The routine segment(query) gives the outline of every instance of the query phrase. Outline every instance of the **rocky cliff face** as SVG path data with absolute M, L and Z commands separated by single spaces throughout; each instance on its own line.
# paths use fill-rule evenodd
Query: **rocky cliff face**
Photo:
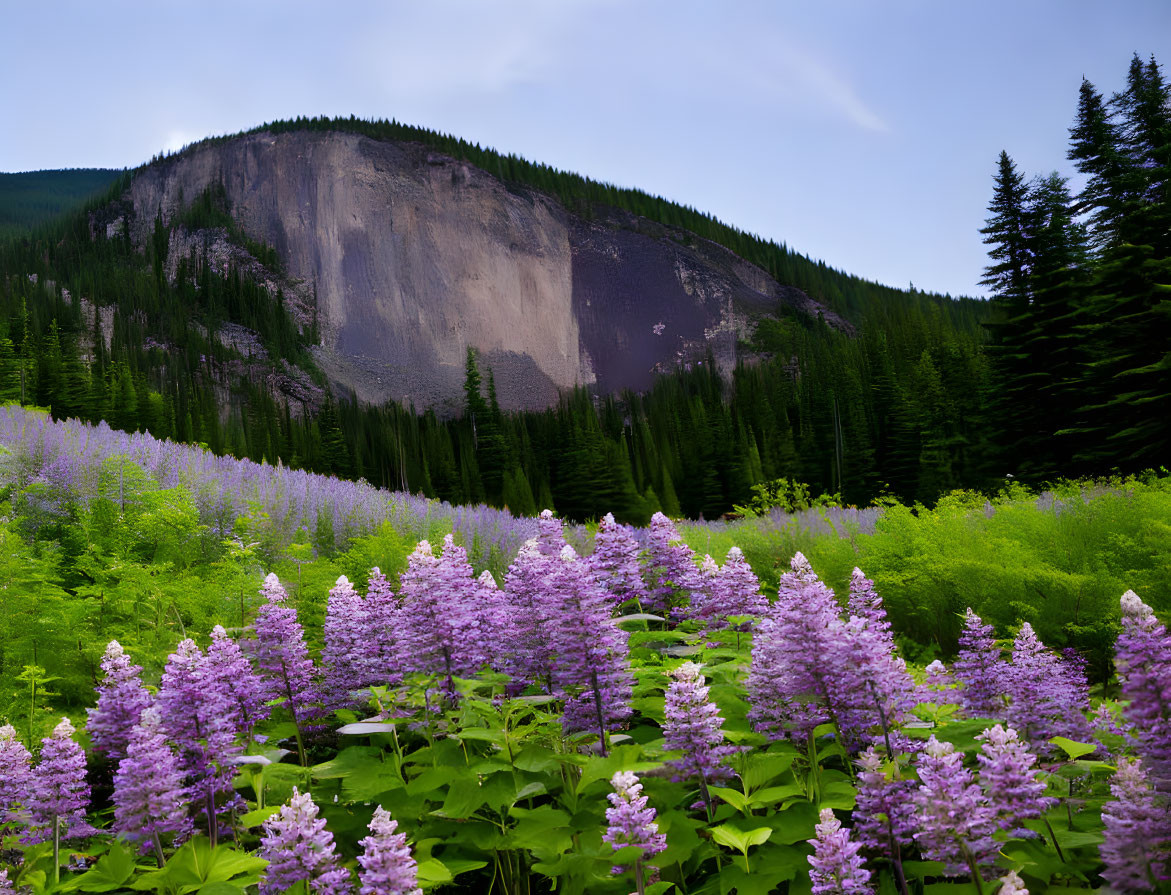
M 512 189 L 479 169 L 413 144 L 376 141 L 355 134 L 308 132 L 273 135 L 263 132 L 194 148 L 140 172 L 129 190 L 139 237 L 146 240 L 157 214 L 167 221 L 206 188 L 222 182 L 234 217 L 248 236 L 275 246 L 291 279 L 285 288 L 306 314 L 315 307 L 322 340 L 317 359 L 333 381 L 367 401 L 410 400 L 418 406 L 455 406 L 460 402 L 466 346 L 474 346 L 495 374 L 502 406 L 547 407 L 561 389 L 588 383 L 605 390 L 648 387 L 656 371 L 701 361 L 710 348 L 721 365 L 733 362 L 737 337 L 750 331 L 752 318 L 790 306 L 840 322 L 801 291 L 780 285 L 724 248 L 627 214 L 582 221 L 550 197 L 529 189 Z

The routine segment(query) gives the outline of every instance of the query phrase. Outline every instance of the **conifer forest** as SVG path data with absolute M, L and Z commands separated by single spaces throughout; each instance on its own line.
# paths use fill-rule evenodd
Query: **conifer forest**
M 736 363 L 682 360 L 645 390 L 568 389 L 547 409 L 503 410 L 491 361 L 469 347 L 455 404 L 371 403 L 338 386 L 321 358 L 321 322 L 283 291 L 284 248 L 250 237 L 222 186 L 186 198 L 176 218 L 135 221 L 128 187 L 148 170 L 35 172 L 0 184 L 0 892 L 321 893 L 563 895 L 1063 895 L 1074 890 L 1171 894 L 1171 190 L 1171 84 L 1157 59 L 1134 56 L 1114 85 L 1081 84 L 1067 142 L 1076 180 L 1019 168 L 1010 145 L 988 164 L 986 300 L 896 289 L 855 277 L 686 207 L 394 121 L 309 117 L 266 124 L 249 134 L 337 133 L 422 146 L 590 222 L 620 214 L 719 248 L 819 302 L 825 313 L 778 310 L 736 336 Z M 176 258 L 177 233 L 206 235 Z

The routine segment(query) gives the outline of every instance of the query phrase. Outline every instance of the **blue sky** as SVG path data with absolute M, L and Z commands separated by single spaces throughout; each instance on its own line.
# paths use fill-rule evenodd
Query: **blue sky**
M 707 2 L 680 0 L 450 0 L 307 3 L 294 0 L 45 2 L 0 6 L 7 41 L 0 57 L 0 172 L 60 167 L 130 167 L 204 135 L 234 132 L 272 119 L 317 114 L 394 117 L 600 179 L 665 195 L 871 280 L 956 294 L 976 294 L 985 258 L 981 237 L 996 156 L 1004 147 L 1027 174 L 1069 170 L 1063 156 L 1083 74 L 1106 93 L 1121 88 L 1132 52 L 1171 67 L 1171 1 L 978 0 L 779 0 Z

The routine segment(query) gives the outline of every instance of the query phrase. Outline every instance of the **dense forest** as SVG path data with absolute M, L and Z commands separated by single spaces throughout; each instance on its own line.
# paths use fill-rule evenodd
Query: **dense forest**
M 1033 479 L 1166 464 L 1171 443 L 1171 92 L 1155 58 L 1145 62 L 1136 55 L 1131 61 L 1124 89 L 1107 99 L 1087 80 L 1081 85 L 1068 156 L 1085 180 L 1084 189 L 1072 195 L 1066 179 L 1056 173 L 1027 180 L 1006 152 L 999 157 L 989 223 L 984 231 L 992 259 L 984 283 L 994 289 L 991 341 L 987 350 L 993 373 L 995 402 L 993 444 L 1000 457 L 1021 457 L 1021 472 Z
M 20 235 L 103 191 L 119 176 L 120 172 L 108 169 L 66 169 L 13 173 L 0 173 L 0 239 Z
M 497 406 L 492 372 L 468 354 L 464 414 L 456 420 L 394 404 L 374 408 L 330 393 L 309 352 L 317 333 L 243 269 L 216 269 L 196 250 L 167 277 L 168 228 L 158 222 L 147 246 L 133 244 L 128 229 L 94 227 L 95 211 L 118 201 L 124 182 L 88 208 L 0 248 L 0 398 L 47 405 L 55 413 L 209 446 L 213 451 L 325 472 L 461 503 L 483 501 L 525 514 L 549 505 L 571 519 L 595 518 L 606 511 L 643 524 L 653 512 L 712 518 L 748 501 L 753 485 L 786 477 L 856 504 L 884 495 L 928 503 L 955 487 L 992 487 L 1010 476 L 1030 482 L 1159 466 L 1167 452 L 1168 406 L 1169 165 L 1168 90 L 1156 61 L 1134 60 L 1124 90 L 1108 100 L 1084 83 L 1069 154 L 1089 181 L 1077 197 L 1056 174 L 1026 182 L 1005 153 L 1000 159 L 987 229 L 992 303 L 901 291 L 853 278 L 662 199 L 602 184 L 403 124 L 345 119 L 301 119 L 266 126 L 267 130 L 341 128 L 383 139 L 413 140 L 476 164 L 519 188 L 550 192 L 580 215 L 617 207 L 723 244 L 845 315 L 857 330 L 848 334 L 797 314 L 761 320 L 737 370 L 724 377 L 709 362 L 665 376 L 646 394 L 597 395 L 580 389 L 544 412 L 505 413 Z M 250 242 L 236 228 L 222 194 L 210 190 L 169 226 L 225 234 L 271 268 L 280 267 L 274 251 Z M 258 345 L 247 351 L 219 334 L 234 324 L 255 332 Z M 299 399 L 273 384 L 296 379 Z M 97 307 L 117 306 L 107 330 Z

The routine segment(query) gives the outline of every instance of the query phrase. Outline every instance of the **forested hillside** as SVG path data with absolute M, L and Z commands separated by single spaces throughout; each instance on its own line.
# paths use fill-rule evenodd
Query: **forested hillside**
M 141 251 L 123 229 L 92 224 L 104 202 L 59 224 L 51 235 L 11 242 L 0 254 L 5 274 L 1 308 L 8 338 L 0 343 L 0 397 L 51 407 L 54 413 L 209 446 L 216 451 L 368 480 L 457 502 L 484 500 L 522 512 L 553 505 L 572 518 L 589 518 L 611 509 L 630 521 L 646 521 L 654 510 L 712 517 L 747 499 L 751 484 L 784 476 L 862 502 L 885 490 L 928 501 L 942 490 L 982 480 L 977 451 L 984 371 L 979 349 L 984 304 L 916 294 L 866 304 L 853 317 L 857 333 L 848 334 L 796 314 L 763 320 L 730 381 L 703 362 L 666 376 L 646 395 L 592 395 L 582 389 L 545 413 L 503 414 L 495 404 L 491 369 L 472 370 L 465 416 L 452 420 L 396 404 L 373 408 L 329 393 L 308 349 L 315 341 L 312 322 L 297 322 L 278 295 L 272 297 L 248 267 L 218 268 L 198 253 L 180 263 L 173 279 L 165 275 L 168 234 L 162 226 Z M 245 241 L 215 195 L 195 200 L 181 224 Z M 249 254 L 277 267 L 273 251 L 253 243 Z M 233 337 L 241 326 L 256 337 L 249 343 Z
M 19 235 L 82 203 L 108 188 L 120 172 L 108 169 L 68 169 L 12 173 L 0 173 L 0 239 Z
M 209 446 L 211 450 L 335 474 L 458 502 L 486 501 L 525 514 L 550 505 L 569 518 L 588 519 L 610 510 L 628 521 L 645 522 L 654 511 L 712 518 L 749 499 L 753 485 L 784 477 L 859 504 L 883 494 L 927 502 L 955 487 L 988 487 L 1010 475 L 1036 483 L 1064 475 L 1135 471 L 1165 462 L 1169 427 L 1169 185 L 1167 87 L 1157 63 L 1134 60 L 1124 90 L 1107 100 L 1088 83 L 1083 86 L 1069 154 L 1090 182 L 1078 197 L 1056 175 L 1027 182 L 1006 154 L 1000 160 L 989 224 L 991 303 L 889 289 L 843 274 L 683 207 L 393 122 L 309 119 L 267 125 L 269 131 L 342 128 L 377 138 L 416 141 L 481 167 L 520 190 L 542 190 L 584 215 L 615 208 L 719 242 L 844 315 L 852 332 L 790 312 L 760 319 L 731 376 L 720 376 L 709 362 L 685 363 L 643 394 L 567 393 L 558 406 L 542 412 L 504 413 L 497 405 L 491 366 L 469 355 L 463 416 L 446 419 L 423 407 L 362 405 L 347 394 L 332 394 L 315 361 L 316 324 L 261 281 L 281 278 L 278 252 L 243 237 L 222 194 L 194 196 L 178 226 L 205 236 L 168 272 L 169 229 L 158 222 L 147 245 L 132 242 L 121 182 L 87 210 L 0 248 L 0 397 L 48 406 L 55 413 Z M 240 247 L 231 265 L 211 262 L 215 238 Z

